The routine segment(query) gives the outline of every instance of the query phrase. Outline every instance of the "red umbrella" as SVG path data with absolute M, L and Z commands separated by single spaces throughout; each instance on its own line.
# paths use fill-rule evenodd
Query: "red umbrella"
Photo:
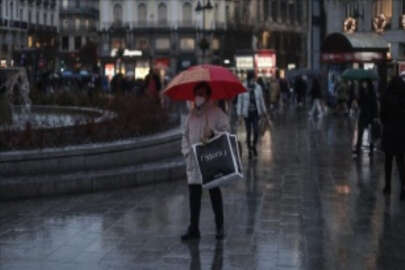
M 193 66 L 177 75 L 169 84 L 163 93 L 171 98 L 175 100 L 194 100 L 194 95 L 193 90 L 196 85 L 201 82 L 206 82 L 211 86 L 212 92 L 211 99 L 215 100 L 222 99 L 229 99 L 247 90 L 245 88 L 237 77 L 230 71 L 226 68 L 214 65 L 199 65 L 197 66 Z

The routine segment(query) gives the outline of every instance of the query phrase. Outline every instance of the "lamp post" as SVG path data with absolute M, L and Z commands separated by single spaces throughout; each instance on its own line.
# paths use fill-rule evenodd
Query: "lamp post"
M 203 0 L 203 5 L 201 5 L 200 1 L 198 1 L 197 6 L 195 10 L 197 12 L 202 12 L 203 20 L 202 37 L 200 41 L 199 42 L 199 46 L 202 51 L 202 62 L 205 62 L 205 52 L 209 47 L 209 43 L 205 37 L 205 30 L 206 32 L 205 26 L 206 22 L 205 21 L 205 11 L 208 10 L 212 10 L 213 8 L 212 4 L 211 4 L 210 0 L 207 1 L 207 3 L 205 3 L 205 0 Z

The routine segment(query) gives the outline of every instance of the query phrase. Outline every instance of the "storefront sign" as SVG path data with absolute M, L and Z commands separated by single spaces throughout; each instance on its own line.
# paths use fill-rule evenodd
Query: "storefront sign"
M 354 62 L 370 62 L 381 61 L 385 59 L 384 54 L 379 52 L 358 52 L 354 53 L 326 53 L 322 54 L 322 61 L 325 62 L 335 63 Z
M 123 52 L 123 56 L 129 57 L 142 56 L 142 51 L 138 50 L 131 50 L 125 49 Z M 111 57 L 116 57 L 118 52 L 118 50 L 117 48 L 113 48 L 111 51 Z
M 253 57 L 251 56 L 237 56 L 235 57 L 236 61 L 236 68 L 242 70 L 253 70 L 254 68 L 254 64 Z
M 260 76 L 270 77 L 275 70 L 276 64 L 276 55 L 274 51 L 272 50 L 259 50 L 255 55 L 255 67 L 256 73 Z

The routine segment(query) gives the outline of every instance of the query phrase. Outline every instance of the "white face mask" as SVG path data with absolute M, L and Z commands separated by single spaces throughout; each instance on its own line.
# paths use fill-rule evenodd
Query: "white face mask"
M 195 98 L 195 104 L 197 107 L 201 107 L 206 101 L 205 97 L 197 96 Z

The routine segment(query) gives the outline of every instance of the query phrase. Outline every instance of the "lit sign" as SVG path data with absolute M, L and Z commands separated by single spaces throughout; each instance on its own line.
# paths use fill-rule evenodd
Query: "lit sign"
M 131 50 L 125 49 L 123 53 L 123 56 L 131 57 L 138 56 L 142 56 L 142 51 L 138 50 Z M 118 52 L 118 50 L 119 49 L 115 48 L 111 50 L 111 57 L 116 57 Z
M 237 69 L 252 69 L 254 68 L 254 64 L 253 57 L 251 56 L 237 56 L 236 59 L 236 65 Z

